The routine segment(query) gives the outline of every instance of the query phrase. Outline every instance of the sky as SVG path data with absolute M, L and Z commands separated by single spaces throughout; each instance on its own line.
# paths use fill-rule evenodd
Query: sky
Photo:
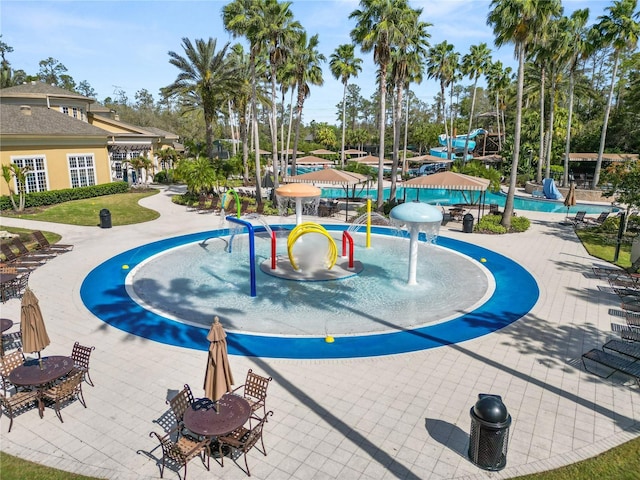
M 52 57 L 64 65 L 77 84 L 85 80 L 94 88 L 99 101 L 116 96 L 115 91 L 124 90 L 130 102 L 134 101 L 136 92 L 145 88 L 159 101 L 159 89 L 173 83 L 179 71 L 169 63 L 169 51 L 183 55 L 182 39 L 216 38 L 220 49 L 226 42 L 247 44 L 243 39 L 233 37 L 224 30 L 221 12 L 227 1 L 208 0 L 192 1 L 160 0 L 120 1 L 106 0 L 77 0 L 61 1 L 1 0 L 0 5 L 0 39 L 15 50 L 6 57 L 14 69 L 22 69 L 28 74 L 38 74 L 40 61 Z M 330 56 L 340 44 L 351 43 L 350 33 L 356 23 L 348 17 L 360 4 L 355 0 L 293 0 L 291 7 L 295 17 L 310 35 L 319 34 L 319 49 L 327 59 L 323 66 L 324 86 L 312 88 L 310 97 L 304 103 L 303 120 L 339 124 L 337 105 L 342 102 L 343 85 L 332 76 L 329 67 Z M 434 45 L 445 40 L 454 45 L 461 58 L 471 47 L 485 41 L 492 51 L 492 58 L 517 69 L 512 45 L 496 49 L 491 27 L 485 25 L 491 0 L 408 0 L 412 8 L 423 8 L 422 20 L 431 23 L 429 43 Z M 363 59 L 363 71 L 349 82 L 360 85 L 362 97 L 369 98 L 376 90 L 376 68 L 371 53 L 364 54 L 356 46 L 356 55 Z M 590 7 L 590 22 L 594 22 L 614 0 L 563 0 L 566 16 L 578 8 Z M 410 87 L 422 101 L 432 103 L 439 87 L 436 80 L 425 79 L 421 84 Z M 471 85 L 469 78 L 462 80 L 462 85 Z

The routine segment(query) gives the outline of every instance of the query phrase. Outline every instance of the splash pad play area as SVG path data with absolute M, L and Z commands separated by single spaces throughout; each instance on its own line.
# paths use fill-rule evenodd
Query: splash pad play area
M 322 225 L 296 217 L 296 224 L 268 224 L 264 218 L 252 224 L 246 218 L 227 216 L 228 228 L 165 239 L 116 255 L 89 273 L 81 288 L 82 299 L 91 312 L 112 326 L 147 339 L 188 348 L 207 349 L 206 334 L 214 315 L 220 316 L 228 335 L 229 352 L 242 355 L 289 358 L 340 358 L 385 355 L 426 349 L 471 339 L 499 329 L 524 316 L 538 299 L 538 286 L 528 272 L 504 256 L 476 246 L 437 235 L 437 227 L 413 227 L 409 222 L 416 219 L 411 204 L 403 204 L 409 213 L 396 215 L 397 226 L 384 227 L 367 224 L 342 224 Z M 428 220 L 439 225 L 436 217 Z M 417 219 L 426 219 L 422 211 Z

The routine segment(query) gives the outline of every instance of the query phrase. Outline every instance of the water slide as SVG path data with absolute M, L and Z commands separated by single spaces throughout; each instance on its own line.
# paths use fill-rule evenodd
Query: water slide
M 453 151 L 452 158 L 457 159 L 462 158 L 464 151 L 465 143 L 468 137 L 468 152 L 470 152 L 476 147 L 476 142 L 472 139 L 479 135 L 485 134 L 487 132 L 483 129 L 480 128 L 473 130 L 467 134 L 458 135 L 451 138 L 451 143 Z M 430 149 L 430 154 L 440 158 L 447 158 L 447 145 L 448 147 L 447 137 L 444 133 L 438 136 L 438 141 L 441 146 Z M 472 154 L 468 153 L 466 160 L 469 160 L 473 158 Z

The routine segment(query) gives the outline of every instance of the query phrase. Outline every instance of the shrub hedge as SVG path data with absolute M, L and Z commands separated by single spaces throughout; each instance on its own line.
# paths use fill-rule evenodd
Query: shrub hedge
M 28 193 L 25 197 L 25 208 L 44 206 L 57 204 L 70 201 L 120 193 L 125 193 L 129 191 L 129 185 L 127 182 L 119 181 L 106 184 L 49 191 Z M 0 198 L 0 210 L 8 210 L 13 208 L 9 196 L 5 195 Z M 17 205 L 19 200 L 17 195 L 14 195 L 14 199 Z
M 528 218 L 520 216 L 514 216 L 511 220 L 511 226 L 508 232 L 505 227 L 501 225 L 502 215 L 486 215 L 481 218 L 474 228 L 475 231 L 481 233 L 491 233 L 498 234 L 522 232 L 526 231 L 530 226 L 530 221 Z

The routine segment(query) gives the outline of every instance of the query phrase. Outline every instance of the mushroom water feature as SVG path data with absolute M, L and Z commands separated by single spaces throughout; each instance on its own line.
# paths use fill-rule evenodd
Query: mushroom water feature
M 408 202 L 396 206 L 390 212 L 390 217 L 393 224 L 399 227 L 406 225 L 410 234 L 410 248 L 407 285 L 417 285 L 416 277 L 418 252 L 418 239 L 420 231 L 424 232 L 429 243 L 433 242 L 437 237 L 443 217 L 442 212 L 437 208 L 428 204 L 416 202 Z
M 303 199 L 319 199 L 321 193 L 321 189 L 311 185 L 294 183 L 284 185 L 276 189 L 276 194 L 278 197 L 289 198 L 293 198 L 295 202 L 296 225 L 302 225 L 302 203 Z

